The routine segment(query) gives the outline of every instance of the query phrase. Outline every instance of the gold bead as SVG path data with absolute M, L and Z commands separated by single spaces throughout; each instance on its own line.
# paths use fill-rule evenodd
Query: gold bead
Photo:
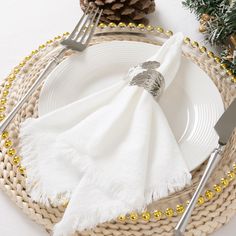
M 9 150 L 8 148 L 7 154 L 10 156 L 14 156 L 16 154 L 16 150 L 12 148 L 10 148 Z
M 143 24 L 139 24 L 138 23 L 137 28 L 142 29 L 146 28 L 145 27 L 145 25 Z
M 199 50 L 201 53 L 205 53 L 207 51 L 206 47 L 202 46 L 199 48 Z
M 187 44 L 189 44 L 191 40 L 190 39 L 189 37 L 185 37 L 184 39 L 184 43 Z
M 46 46 L 47 45 L 43 44 L 39 46 L 39 49 L 42 49 L 46 47 Z
M 216 63 L 220 63 L 221 62 L 221 58 L 219 57 L 215 57 L 214 59 Z
M 59 35 L 55 37 L 54 36 L 54 40 L 62 39 L 61 38 L 61 36 Z
M 125 222 L 126 218 L 126 216 L 124 215 L 119 215 L 117 219 L 117 220 L 121 222 Z
M 157 210 L 153 212 L 153 215 L 156 220 L 160 220 L 163 214 L 162 211 L 158 210 Z
M 227 71 L 226 69 L 226 73 L 230 76 L 233 75 L 233 72 L 229 69 Z
M 150 220 L 151 216 L 149 212 L 143 212 L 142 215 L 143 220 L 148 221 Z
M 4 120 L 5 119 L 5 115 L 4 114 L 0 114 L 0 121 Z
M 17 66 L 15 69 L 14 67 L 14 73 L 16 74 L 20 72 L 20 70 Z
M 8 76 L 8 80 L 9 82 L 13 82 L 16 78 L 17 77 L 13 74 L 12 74 Z
M 195 48 L 199 47 L 199 46 L 198 42 L 195 41 L 194 40 L 191 44 L 193 48 Z
M 31 59 L 31 55 L 27 56 L 26 56 L 24 60 L 27 61 L 29 61 Z
M 108 26 L 111 28 L 115 28 L 117 25 L 113 22 L 111 22 L 111 24 L 110 22 Z
M 46 43 L 48 44 L 50 44 L 54 41 L 52 40 L 47 40 Z
M 4 90 L 3 93 L 2 97 L 3 96 L 4 97 L 8 97 L 6 96 L 10 93 L 9 92 L 8 90 Z
M 23 61 L 19 63 L 19 67 L 23 67 L 25 65 L 25 61 Z
M 9 82 L 5 84 L 5 88 L 8 89 L 13 85 Z
M 6 98 L 2 98 L 0 101 L 0 102 L 2 105 L 6 104 L 7 101 Z
M 13 159 L 13 163 L 14 165 L 18 165 L 20 163 L 21 159 L 19 156 L 15 156 Z
M 138 219 L 138 214 L 136 212 L 132 212 L 131 214 L 130 212 L 130 220 L 135 221 Z
M 188 206 L 190 202 L 190 200 L 187 200 L 186 202 L 186 206 Z
M 145 28 L 149 31 L 153 31 L 154 29 L 154 27 L 150 25 L 149 25 Z
M 129 23 L 128 26 L 130 28 L 135 28 L 136 26 L 136 24 L 134 23 Z
M 213 187 L 216 192 L 218 193 L 222 192 L 222 189 L 220 185 L 216 184 L 213 186 Z
M 23 175 L 25 172 L 25 167 L 21 166 L 18 167 L 19 172 Z
M 68 32 L 65 32 L 64 31 L 63 36 L 67 36 L 71 33 Z
M 227 67 L 227 65 L 223 63 L 221 63 L 220 66 L 222 69 L 226 69 Z
M 0 112 L 2 112 L 6 110 L 6 107 L 4 106 L 0 106 Z
M 235 83 L 236 83 L 236 76 L 233 76 L 231 79 L 232 82 Z
M 209 200 L 211 200 L 214 196 L 214 194 L 211 190 L 207 190 L 205 193 L 205 197 Z
M 163 33 L 164 31 L 165 30 L 161 27 L 157 27 L 156 29 L 159 33 Z
M 197 205 L 202 205 L 205 201 L 203 196 L 200 196 L 198 199 L 197 203 L 199 204 Z
M 8 148 L 12 146 L 12 141 L 10 140 L 6 140 L 4 144 L 5 147 Z
M 6 131 L 4 131 L 1 136 L 3 140 L 4 139 L 7 139 L 9 137 L 9 133 Z
M 170 37 L 171 35 L 172 37 L 173 33 L 171 30 L 167 30 L 165 33 L 166 35 Z
M 235 179 L 235 173 L 233 171 L 229 171 L 227 174 L 229 181 L 231 181 Z
M 221 178 L 221 183 L 223 187 L 227 187 L 229 184 L 229 180 L 225 178 Z
M 38 50 L 32 50 L 31 55 L 36 55 L 34 54 L 38 53 Z
M 176 208 L 176 210 L 178 214 L 182 214 L 183 213 L 185 209 L 183 205 L 177 205 Z
M 215 56 L 213 52 L 212 51 L 208 51 L 207 54 L 209 58 L 214 58 Z
M 102 23 L 100 23 L 99 26 L 99 28 L 103 28 L 102 29 L 106 27 L 106 24 Z
M 121 22 L 117 25 L 122 28 L 126 27 L 126 24 L 123 22 Z
M 165 212 L 166 216 L 171 217 L 174 215 L 174 210 L 171 208 L 167 208 Z

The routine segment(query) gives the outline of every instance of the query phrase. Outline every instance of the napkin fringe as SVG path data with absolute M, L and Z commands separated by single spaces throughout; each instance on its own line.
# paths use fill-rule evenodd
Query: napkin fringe
M 164 184 L 162 184 L 156 185 L 150 188 L 145 191 L 145 197 L 147 205 L 152 203 L 152 202 L 168 196 L 173 193 L 181 190 L 185 187 L 191 184 L 191 181 L 192 177 L 190 173 L 186 171 L 185 172 L 181 172 L 174 175 L 173 178 L 171 178 L 167 180 L 164 180 L 162 181 L 166 183 Z
M 163 179 L 161 184 L 155 185 L 145 190 L 145 198 L 147 203 L 150 204 L 151 202 L 167 196 L 172 193 L 173 193 L 182 189 L 191 183 L 192 176 L 187 169 L 185 171 L 181 170 L 179 172 L 177 171 L 167 179 Z M 55 154 L 61 157 L 59 158 L 64 158 L 64 160 L 69 161 L 73 163 L 73 165 L 80 166 L 80 171 L 89 174 L 89 181 L 95 184 L 103 182 L 104 179 L 106 179 L 105 176 L 99 173 L 95 170 L 90 168 L 91 165 L 89 161 L 85 158 L 87 154 L 80 157 L 78 155 L 78 150 L 70 144 L 62 142 L 57 145 L 62 148 L 58 154 Z M 112 186 L 108 189 L 115 195 L 120 193 L 124 186 L 114 187 Z M 124 196 L 123 201 L 128 197 L 131 198 L 131 196 Z
M 94 228 L 99 224 L 106 223 L 104 222 L 109 222 L 115 219 L 120 215 L 125 215 L 129 212 L 133 211 L 135 209 L 128 209 L 128 211 L 120 209 L 118 204 L 116 207 L 108 206 L 104 203 L 105 205 L 101 208 L 92 211 L 92 218 L 89 214 L 85 216 L 84 215 L 80 215 L 74 216 L 73 220 L 69 222 L 68 222 L 62 218 L 62 220 L 54 226 L 53 231 L 53 236 L 65 236 L 74 234 L 77 231 L 81 232 L 85 230 L 90 230 Z
M 29 126 L 33 119 L 29 117 L 23 124 L 23 128 L 21 128 L 20 138 L 21 140 L 21 147 L 22 163 L 26 169 L 26 186 L 27 186 L 26 190 L 33 200 L 43 204 L 47 206 L 53 205 L 58 206 L 64 203 L 67 198 L 68 200 L 71 196 L 71 190 L 63 191 L 59 193 L 53 190 L 54 188 L 50 188 L 50 190 L 45 188 L 45 184 L 41 181 L 41 177 L 37 159 L 38 154 L 34 148 L 39 140 L 44 140 L 45 136 L 44 132 L 40 134 L 32 130 L 29 134 L 28 129 L 33 127 Z
M 89 208 L 85 212 L 92 212 L 93 218 L 91 214 L 85 215 L 76 215 L 70 223 L 63 222 L 63 220 L 56 225 L 54 229 L 55 235 L 61 235 L 56 232 L 67 232 L 72 233 L 77 230 L 81 231 L 95 227 L 99 223 L 103 223 L 114 219 L 121 214 L 127 214 L 132 211 L 136 211 L 140 212 L 144 211 L 149 204 L 174 192 L 182 189 L 191 182 L 191 174 L 186 171 L 176 171 L 173 175 L 172 173 L 168 179 L 163 179 L 161 184 L 154 185 L 146 189 L 143 196 L 133 195 L 128 193 L 124 194 L 122 193 L 123 183 L 110 188 L 111 195 L 115 196 L 119 196 L 117 200 L 117 207 L 113 207 L 109 206 L 109 202 L 105 202 L 99 206 L 99 208 L 95 210 L 88 205 L 83 207 Z M 40 140 L 45 138 L 48 134 L 36 132 L 37 130 L 28 129 L 30 126 L 30 119 L 24 123 L 24 128 L 20 134 L 22 149 L 23 163 L 27 169 L 27 189 L 33 200 L 47 205 L 52 204 L 56 206 L 62 204 L 64 199 L 70 199 L 72 195 L 71 191 L 63 192 L 56 192 L 52 190 L 55 188 L 45 188 L 44 184 L 41 180 L 40 172 L 36 157 L 39 158 L 34 148 L 35 144 Z M 58 156 L 66 161 L 70 161 L 74 165 L 79 167 L 78 171 L 89 173 L 89 183 L 83 183 L 84 185 L 91 184 L 95 186 L 102 183 L 106 179 L 101 172 L 98 173 L 91 168 L 90 161 L 86 158 L 82 158 L 78 156 L 78 150 L 72 145 L 61 140 L 56 144 L 60 146 L 59 153 L 52 154 Z M 127 205 L 125 199 L 129 199 L 129 205 Z M 48 159 L 50 162 L 50 157 Z
M 155 201 L 167 196 L 172 193 L 178 190 L 182 189 L 191 183 L 191 174 L 186 171 L 184 172 L 180 170 L 179 172 L 175 172 L 175 175 L 170 175 L 170 178 L 163 180 L 163 183 L 155 185 L 145 190 L 142 196 L 133 195 L 126 191 L 126 195 L 121 192 L 124 187 L 122 182 L 119 186 L 113 187 L 112 181 L 109 188 L 111 196 L 117 196 L 117 203 L 116 207 L 109 206 L 109 202 L 101 202 L 98 208 L 94 208 L 88 204 L 89 205 L 83 206 L 82 212 L 88 212 L 88 215 L 78 215 L 74 216 L 73 222 L 68 223 L 64 223 L 63 220 L 56 225 L 54 229 L 54 236 L 61 235 L 56 232 L 64 232 L 66 236 L 78 231 L 89 230 L 93 228 L 99 224 L 107 222 L 116 219 L 120 215 L 125 215 L 133 211 L 141 212 L 146 210 L 147 206 Z M 84 163 L 84 158 L 78 158 L 78 150 L 70 144 L 65 142 L 61 142 L 60 146 L 62 149 L 64 151 L 57 154 L 61 157 L 65 158 L 65 160 L 73 162 L 74 165 L 79 166 L 89 174 L 89 178 L 88 181 L 83 183 L 83 185 L 90 185 L 94 186 L 101 185 L 106 177 L 100 171 L 99 173 L 92 168 L 90 170 L 90 164 L 86 161 L 82 166 L 81 159 Z M 126 199 L 129 199 L 129 204 L 126 204 Z M 90 194 L 93 194 L 93 190 L 91 190 Z

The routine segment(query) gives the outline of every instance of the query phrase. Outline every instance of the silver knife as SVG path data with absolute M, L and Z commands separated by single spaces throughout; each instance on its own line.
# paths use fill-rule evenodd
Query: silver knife
M 211 175 L 212 172 L 221 158 L 222 151 L 224 146 L 225 146 L 231 135 L 233 131 L 236 126 L 236 99 L 234 99 L 234 100 L 220 118 L 216 124 L 214 128 L 219 136 L 218 146 L 213 150 L 211 154 L 207 165 L 203 175 L 197 188 L 192 198 L 183 215 L 177 225 L 174 232 L 176 236 L 183 236 L 184 233 L 187 225 L 200 194 L 203 190 L 207 181 Z

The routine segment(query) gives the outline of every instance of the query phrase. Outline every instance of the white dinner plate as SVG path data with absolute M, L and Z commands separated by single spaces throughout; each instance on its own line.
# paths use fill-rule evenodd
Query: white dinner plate
M 207 74 L 191 61 L 182 56 L 182 62 L 177 76 L 170 86 L 161 97 L 159 102 L 168 120 L 174 134 L 179 144 L 189 169 L 192 170 L 201 164 L 207 157 L 217 143 L 218 137 L 213 128 L 216 122 L 224 110 L 222 101 L 219 93 L 216 87 Z M 48 77 L 43 87 L 39 101 L 39 116 L 41 116 L 101 89 L 105 88 L 122 79 L 127 72 L 129 68 L 146 60 L 158 51 L 159 46 L 140 42 L 120 41 L 113 41 L 95 45 L 90 47 L 83 52 L 78 53 L 68 58 L 59 65 Z

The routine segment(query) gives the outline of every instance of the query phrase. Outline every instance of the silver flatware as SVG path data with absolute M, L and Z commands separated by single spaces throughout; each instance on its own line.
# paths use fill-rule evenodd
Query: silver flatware
M 193 210 L 201 193 L 203 190 L 207 181 L 211 175 L 212 172 L 218 163 L 221 158 L 221 156 L 223 149 L 231 135 L 236 125 L 236 98 L 230 105 L 226 111 L 225 111 L 216 124 L 214 128 L 219 136 L 218 145 L 215 149 L 211 154 L 205 170 L 203 175 L 197 188 L 192 198 L 183 215 L 177 225 L 174 232 L 175 232 L 175 236 L 183 236 L 184 233 L 189 220 L 191 216 Z
M 77 24 L 72 32 L 69 37 L 60 43 L 64 46 L 59 51 L 57 55 L 53 57 L 53 59 L 45 68 L 40 75 L 35 81 L 31 87 L 2 122 L 0 125 L 0 132 L 3 132 L 10 123 L 21 108 L 22 106 L 28 99 L 36 90 L 42 82 L 49 74 L 60 62 L 63 57 L 65 52 L 69 49 L 75 50 L 77 51 L 81 51 L 85 50 L 94 34 L 96 28 L 100 19 L 103 10 L 96 9 L 90 5 L 89 5 L 85 12 Z

